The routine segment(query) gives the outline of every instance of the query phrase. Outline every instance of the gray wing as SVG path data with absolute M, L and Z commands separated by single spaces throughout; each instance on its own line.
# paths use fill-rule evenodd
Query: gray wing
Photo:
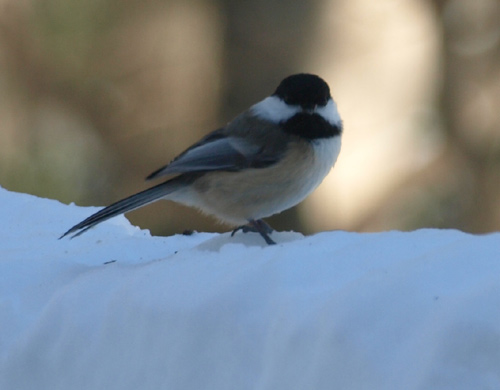
M 206 137 L 180 155 L 168 165 L 159 169 L 146 178 L 151 179 L 167 175 L 192 172 L 203 172 L 221 170 L 232 170 L 234 171 L 249 167 L 260 167 L 267 166 L 275 162 L 278 156 L 271 156 L 264 152 L 265 147 L 248 142 L 245 138 L 232 136 L 226 136 L 219 132 L 215 132 Z

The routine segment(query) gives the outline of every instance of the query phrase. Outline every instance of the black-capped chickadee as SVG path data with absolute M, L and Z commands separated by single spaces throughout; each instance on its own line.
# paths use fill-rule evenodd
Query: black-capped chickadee
M 215 216 L 224 222 L 238 227 L 233 230 L 233 235 L 237 230 L 258 232 L 268 244 L 276 244 L 269 236 L 274 230 L 261 219 L 291 208 L 305 199 L 322 181 L 336 162 L 341 146 L 342 123 L 326 82 L 316 75 L 308 74 L 295 74 L 284 79 L 273 94 L 239 115 L 225 126 L 212 132 L 183 152 L 170 163 L 149 175 L 148 180 L 170 175 L 176 175 L 165 182 L 119 201 L 97 212 L 68 230 L 61 238 L 76 231 L 73 237 L 77 236 L 103 221 L 161 199 L 166 199 L 197 208 L 203 212 Z

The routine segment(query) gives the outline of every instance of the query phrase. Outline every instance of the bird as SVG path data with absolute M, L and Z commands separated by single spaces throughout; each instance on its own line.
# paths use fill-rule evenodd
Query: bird
M 237 231 L 258 233 L 268 245 L 277 244 L 271 237 L 273 230 L 263 219 L 295 206 L 315 190 L 334 166 L 340 153 L 343 124 L 327 83 L 319 76 L 307 73 L 299 73 L 288 76 L 281 81 L 273 94 L 256 103 L 222 127 L 209 133 L 177 156 L 168 164 L 150 174 L 145 180 L 159 179 L 167 177 L 166 181 L 107 206 L 69 229 L 59 239 L 72 234 L 71 238 L 78 236 L 102 222 L 118 215 L 126 213 L 161 199 L 169 200 L 199 209 L 203 213 L 214 216 L 223 222 L 233 226 L 232 237 Z

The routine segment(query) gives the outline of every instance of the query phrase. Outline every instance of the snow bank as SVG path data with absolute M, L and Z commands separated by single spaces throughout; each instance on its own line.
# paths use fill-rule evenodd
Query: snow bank
M 259 236 L 251 233 L 238 235 L 197 233 L 191 236 L 151 237 L 148 232 L 131 226 L 124 217 L 115 218 L 73 240 L 56 240 L 69 227 L 95 211 L 0 189 L 1 230 L 0 257 L 0 390 L 45 389 L 232 389 L 454 389 L 500 389 L 500 234 L 473 236 L 456 231 L 422 230 L 409 233 L 393 232 L 370 234 L 327 232 L 305 237 L 296 233 L 272 234 L 279 245 L 266 247 Z

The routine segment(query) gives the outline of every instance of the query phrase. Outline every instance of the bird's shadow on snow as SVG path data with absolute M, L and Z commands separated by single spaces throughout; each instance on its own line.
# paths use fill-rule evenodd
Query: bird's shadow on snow
M 199 250 L 204 250 L 216 252 L 220 250 L 223 246 L 230 244 L 240 244 L 249 247 L 276 247 L 286 243 L 304 239 L 304 234 L 291 231 L 289 232 L 273 232 L 271 236 L 276 243 L 276 245 L 268 245 L 258 233 L 237 233 L 231 237 L 231 232 L 220 234 L 199 244 L 195 248 Z

